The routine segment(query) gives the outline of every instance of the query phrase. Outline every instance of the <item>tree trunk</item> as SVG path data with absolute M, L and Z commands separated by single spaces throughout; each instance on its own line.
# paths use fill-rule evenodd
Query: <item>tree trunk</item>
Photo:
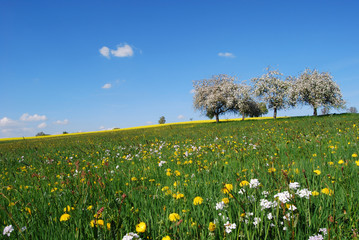
M 219 123 L 219 118 L 218 114 L 215 115 L 216 119 L 216 123 Z
M 243 112 L 242 117 L 242 121 L 246 120 L 245 119 L 245 114 Z
M 274 110 L 274 114 L 273 118 L 276 119 L 277 115 L 277 108 L 275 106 Z
M 318 108 L 314 107 L 314 111 L 313 115 L 316 116 L 317 116 L 317 109 Z

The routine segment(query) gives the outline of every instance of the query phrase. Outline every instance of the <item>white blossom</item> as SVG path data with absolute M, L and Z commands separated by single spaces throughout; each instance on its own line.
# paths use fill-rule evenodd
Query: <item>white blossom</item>
M 12 225 L 8 225 L 10 226 L 6 226 L 3 231 L 3 235 L 8 235 L 6 236 L 10 237 L 11 232 L 15 230 L 14 229 Z
M 129 233 L 128 233 L 121 239 L 124 240 L 133 240 L 131 239 L 141 240 L 141 239 L 138 234 L 131 232 Z
M 160 166 L 158 167 L 163 167 L 161 166 L 167 162 L 165 161 L 160 161 L 158 165 Z
M 254 220 L 253 225 L 257 227 L 257 226 L 261 221 L 261 219 L 257 217 L 255 217 Z
M 269 201 L 266 199 L 261 199 L 260 202 L 261 210 L 268 209 L 274 207 L 278 206 L 277 205 L 277 202 L 273 201 L 274 202 Z
M 237 112 L 236 106 L 237 108 L 239 86 L 234 82 L 234 78 L 224 74 L 219 75 L 215 75 L 210 79 L 205 79 L 198 81 L 193 82 L 195 93 L 193 101 L 194 103 L 194 108 L 204 113 L 209 117 L 216 117 L 217 123 L 219 120 L 219 116 L 227 112 Z
M 274 198 L 278 198 L 280 202 L 285 203 L 289 202 L 291 199 L 292 195 L 287 191 L 281 193 L 279 193 L 275 195 L 274 194 Z
M 231 233 L 232 230 L 236 229 L 236 224 L 234 223 L 232 224 L 228 222 L 230 221 L 228 221 L 224 224 L 226 233 Z
M 322 235 L 320 234 L 316 235 L 310 236 L 308 240 L 323 240 L 324 239 Z
M 268 104 L 268 108 L 274 108 L 274 118 L 276 118 L 277 110 L 286 109 L 290 105 L 289 96 L 289 92 L 291 89 L 291 81 L 289 79 L 283 80 L 282 79 L 283 74 L 276 70 L 271 70 L 266 67 L 267 73 L 258 78 L 254 78 L 251 80 L 254 84 L 255 94 L 260 97 Z
M 225 203 L 222 201 L 218 203 L 216 203 L 216 208 L 215 206 L 216 210 L 221 210 L 225 207 Z
M 339 86 L 333 81 L 333 77 L 327 72 L 320 73 L 316 70 L 307 69 L 295 80 L 295 89 L 298 100 L 299 103 L 306 104 L 312 106 L 314 110 L 314 115 L 317 115 L 317 108 L 322 107 L 331 107 L 340 108 L 344 106 L 345 102 L 342 98 L 342 95 Z
M 292 182 L 294 183 L 289 183 L 289 188 L 295 190 L 300 187 L 300 184 L 297 182 Z
M 260 184 L 260 183 L 258 179 L 251 179 L 249 184 L 250 188 L 257 188 Z
M 300 189 L 302 190 L 297 190 L 296 194 L 300 197 L 303 198 L 303 197 L 307 199 L 309 199 L 309 196 L 312 195 L 312 192 L 307 189 Z

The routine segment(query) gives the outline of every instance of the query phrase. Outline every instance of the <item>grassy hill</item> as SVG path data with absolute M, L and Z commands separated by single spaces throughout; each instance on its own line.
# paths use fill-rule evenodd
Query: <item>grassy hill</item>
M 359 208 L 359 181 L 358 134 L 359 116 L 355 114 L 344 114 L 319 117 L 300 117 L 292 118 L 233 121 L 177 124 L 82 134 L 64 135 L 40 138 L 0 141 L 0 177 L 1 181 L 0 204 L 0 230 L 13 228 L 9 238 L 38 239 L 53 238 L 66 239 L 122 239 L 126 237 L 149 239 L 236 239 L 305 239 L 320 234 L 326 239 L 355 239 L 358 230 Z

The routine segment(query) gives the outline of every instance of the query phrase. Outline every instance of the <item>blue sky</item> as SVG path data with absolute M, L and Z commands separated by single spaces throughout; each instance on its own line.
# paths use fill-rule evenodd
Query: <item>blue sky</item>
M 223 1 L 203 0 L 189 1 L 185 0 L 71 1 L 25 1 L 2 0 L 0 6 L 0 138 L 30 136 L 42 131 L 49 134 L 56 134 L 64 132 L 95 131 L 102 129 L 130 127 L 156 123 L 162 115 L 170 122 L 206 119 L 202 114 L 193 110 L 192 81 L 209 78 L 213 75 L 224 73 L 246 80 L 262 75 L 269 65 L 287 75 L 297 75 L 307 67 L 330 72 L 340 87 L 348 106 L 359 106 L 359 1 L 303 0 L 299 1 L 229 0 Z M 278 112 L 279 116 L 311 115 L 313 110 L 308 107 L 298 107 L 294 109 Z M 238 116 L 229 115 L 221 118 Z

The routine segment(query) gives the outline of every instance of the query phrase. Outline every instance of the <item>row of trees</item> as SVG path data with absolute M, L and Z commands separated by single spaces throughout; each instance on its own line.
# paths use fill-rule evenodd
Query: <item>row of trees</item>
M 259 77 L 251 79 L 251 85 L 248 85 L 244 82 L 237 83 L 235 78 L 224 74 L 212 76 L 212 79 L 205 79 L 193 82 L 195 92 L 194 97 L 194 108 L 200 111 L 211 118 L 215 116 L 217 123 L 219 120 L 219 116 L 228 112 L 243 114 L 243 120 L 245 116 L 256 116 L 256 110 L 259 115 L 266 114 L 263 105 L 274 111 L 273 117 L 276 118 L 278 110 L 294 107 L 299 104 L 310 105 L 313 109 L 313 115 L 317 117 L 317 112 L 319 107 L 332 108 L 344 108 L 345 102 L 343 99 L 339 86 L 333 81 L 333 77 L 327 72 L 320 73 L 316 70 L 307 69 L 296 77 L 292 76 L 285 77 L 277 70 L 273 70 L 267 68 L 266 73 Z M 263 101 L 259 104 L 258 100 Z

